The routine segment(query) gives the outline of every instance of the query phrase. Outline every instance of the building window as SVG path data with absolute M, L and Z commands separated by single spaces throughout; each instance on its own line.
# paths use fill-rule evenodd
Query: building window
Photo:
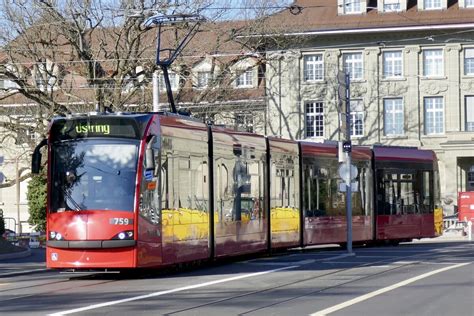
M 179 76 L 174 72 L 168 71 L 171 88 L 172 91 L 176 91 L 178 89 L 179 83 Z M 166 91 L 166 86 L 163 73 L 161 74 L 159 78 L 159 84 L 160 90 L 165 91 Z
M 306 132 L 306 137 L 324 137 L 324 113 L 323 102 L 306 102 L 305 105 L 305 110 Z
M 427 10 L 431 10 L 440 9 L 442 8 L 441 1 L 442 0 L 424 0 L 424 9 Z
M 465 131 L 473 132 L 474 130 L 474 96 L 466 96 L 465 99 L 465 111 L 466 111 L 465 115 L 466 119 L 465 126 Z
M 384 78 L 398 78 L 402 77 L 403 73 L 403 66 L 402 51 L 385 51 L 387 52 L 383 52 L 383 74 Z
M 467 171 L 467 180 L 470 187 L 473 187 L 474 185 L 474 166 L 471 166 L 469 169 L 468 173 Z
M 387 136 L 398 136 L 404 134 L 404 115 L 403 102 L 402 98 L 390 98 L 388 99 L 384 99 L 384 134 Z
M 346 73 L 349 73 L 350 75 L 351 80 L 358 80 L 363 79 L 363 57 L 361 52 L 357 52 L 359 53 L 344 53 L 343 56 L 344 69 Z
M 59 71 L 59 67 L 55 64 L 49 61 L 42 61 L 35 64 L 33 71 L 33 75 L 36 86 L 40 91 L 45 92 L 51 92 L 59 88 L 59 76 L 58 78 Z
M 196 83 L 196 87 L 201 89 L 204 88 L 208 87 L 210 78 L 211 78 L 211 73 L 209 72 L 198 72 L 197 74 Z
M 240 74 L 238 76 L 236 79 L 236 87 L 252 87 L 253 85 L 253 70 L 251 69 L 247 69 L 249 70 L 246 70 Z
M 401 11 L 401 6 L 400 1 L 402 0 L 384 0 L 383 5 L 383 12 L 396 12 Z
M 351 100 L 350 102 L 351 130 L 351 136 L 355 137 L 359 137 L 364 135 L 364 117 L 363 104 L 362 100 Z
M 143 66 L 137 66 L 134 71 L 132 71 L 124 77 L 123 82 L 122 94 L 123 93 L 129 93 L 133 92 L 138 89 L 144 89 L 145 78 Z
M 323 55 L 321 54 L 316 54 L 314 55 L 305 55 L 304 58 L 304 80 L 307 81 L 316 81 L 323 80 Z
M 465 7 L 468 8 L 474 8 L 474 0 L 465 0 Z
M 361 1 L 359 0 L 345 0 L 343 1 L 344 9 L 344 13 L 347 14 L 356 14 L 361 13 Z
M 254 132 L 254 127 L 253 129 L 254 123 L 254 114 L 252 113 L 236 113 L 235 116 L 235 126 L 237 130 L 249 132 Z
M 444 66 L 443 59 L 443 53 L 442 49 L 427 49 L 423 51 L 423 75 L 427 77 L 436 77 L 443 76 L 444 72 L 443 70 Z
M 474 48 L 466 48 L 464 51 L 464 74 L 467 75 L 474 75 Z
M 444 114 L 443 97 L 424 97 L 424 107 L 425 113 L 424 111 L 425 121 L 425 134 L 427 135 L 440 134 L 444 134 Z

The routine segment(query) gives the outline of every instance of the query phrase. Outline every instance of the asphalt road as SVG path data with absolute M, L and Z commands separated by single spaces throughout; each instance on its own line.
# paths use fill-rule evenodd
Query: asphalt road
M 425 243 L 418 242 L 391 247 L 354 248 L 355 255 L 349 257 L 345 251 L 316 249 L 302 252 L 296 251 L 283 255 L 197 268 L 191 270 L 174 272 L 169 271 L 145 275 L 129 276 L 110 274 L 73 276 L 52 271 L 13 276 L 0 276 L 0 314 L 5 315 L 158 315 L 292 315 L 456 315 L 474 315 L 474 243 L 465 242 Z M 18 262 L 18 267 L 27 262 Z

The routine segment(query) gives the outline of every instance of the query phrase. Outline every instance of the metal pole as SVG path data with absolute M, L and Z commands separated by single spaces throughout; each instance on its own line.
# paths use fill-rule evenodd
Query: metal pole
M 352 183 L 351 174 L 351 150 L 346 152 L 346 161 L 349 167 L 349 171 L 346 180 L 346 210 L 347 232 L 347 252 L 352 254 L 352 212 L 351 181 Z M 350 100 L 350 74 L 346 73 L 345 77 L 346 93 L 346 141 L 350 143 L 351 139 L 351 123 Z
M 155 71 L 153 73 L 153 82 L 152 80 L 153 86 L 153 112 L 158 112 L 159 110 L 159 93 L 160 95 L 159 86 L 159 80 L 158 73 L 159 72 Z
M 20 209 L 20 183 L 19 164 L 19 160 L 20 156 L 19 156 L 15 158 L 16 176 L 15 184 L 16 186 L 16 194 L 17 214 L 17 225 L 18 225 L 17 229 L 17 233 L 20 234 L 21 234 L 21 228 Z
M 175 105 L 169 77 L 168 67 L 169 66 L 165 65 L 160 66 L 162 67 L 165 85 L 166 86 L 167 94 L 170 106 L 171 113 L 177 113 L 177 111 Z

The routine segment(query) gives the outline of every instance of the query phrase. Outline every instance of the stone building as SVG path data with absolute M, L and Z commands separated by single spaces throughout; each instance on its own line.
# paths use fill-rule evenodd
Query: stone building
M 406 146 L 414 146 L 435 151 L 439 160 L 442 204 L 449 214 L 457 200 L 457 192 L 474 190 L 474 0 L 449 1 L 445 0 L 377 0 L 300 0 L 294 2 L 292 7 L 272 16 L 268 22 L 287 46 L 283 48 L 268 43 L 267 50 L 266 84 L 268 103 L 268 132 L 285 137 L 318 141 L 345 139 L 341 101 L 340 73 L 350 73 L 350 98 L 351 136 L 353 144 L 368 145 L 376 144 Z

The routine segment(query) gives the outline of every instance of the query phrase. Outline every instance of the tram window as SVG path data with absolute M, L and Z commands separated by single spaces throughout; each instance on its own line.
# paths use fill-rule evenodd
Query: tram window
M 245 147 L 236 154 L 224 156 L 225 153 L 228 153 L 227 148 L 222 148 L 221 156 L 216 159 L 216 181 L 217 185 L 216 192 L 216 207 L 218 211 L 218 218 L 219 222 L 230 222 L 237 221 L 246 222 L 256 220 L 263 218 L 264 168 L 264 152 L 255 152 L 255 149 Z
M 298 187 L 298 165 L 296 156 L 285 155 L 274 153 L 272 156 L 273 159 L 271 167 L 271 208 L 297 208 L 299 196 Z
M 422 178 L 420 182 L 421 186 L 420 190 L 421 194 L 419 203 L 420 205 L 420 209 L 421 213 L 430 213 L 434 212 L 433 193 L 431 192 L 434 192 L 433 187 L 433 183 L 432 178 L 433 172 L 429 171 L 424 171 L 420 173 Z
M 329 181 L 328 177 L 329 173 L 328 169 L 324 168 L 315 169 L 309 166 L 305 166 L 304 173 L 305 184 L 304 189 L 304 200 L 306 216 L 310 217 L 317 216 L 325 216 L 328 208 L 328 200 L 329 194 L 328 190 L 329 186 L 328 185 Z
M 372 193 L 371 172 L 370 174 L 369 162 L 354 162 L 358 169 L 358 177 L 354 180 L 357 184 L 358 189 L 356 192 L 352 192 L 352 215 L 357 216 L 368 216 L 371 214 L 372 204 L 371 200 L 373 196 Z
M 216 196 L 217 200 L 216 207 L 218 211 L 218 218 L 219 222 L 228 221 L 232 221 L 233 197 L 233 191 L 234 183 L 231 171 L 233 168 L 233 160 L 221 157 L 216 160 L 217 172 L 216 180 L 217 180 L 218 187 Z
M 304 203 L 304 208 L 306 216 L 345 216 L 345 194 L 340 192 L 339 191 L 339 183 L 340 181 L 337 170 L 338 166 L 337 160 L 329 159 L 307 159 L 304 163 L 305 172 Z M 308 175 L 310 176 L 308 180 Z
M 190 157 L 179 157 L 178 164 L 178 173 L 179 185 L 178 183 L 179 188 L 178 192 L 179 198 L 179 208 L 183 208 L 192 209 L 192 199 L 191 192 L 192 188 L 191 187 L 193 182 L 192 175 L 190 168 Z
M 161 219 L 161 214 L 159 202 L 160 189 L 159 185 L 159 181 L 158 176 L 160 174 L 155 171 L 158 169 L 152 170 L 146 170 L 147 163 L 146 159 L 150 158 L 145 155 L 143 161 L 143 169 L 144 173 L 142 176 L 142 180 L 140 186 L 140 200 L 139 211 L 142 216 L 147 219 L 154 224 L 158 224 Z M 152 144 L 153 148 L 153 157 L 150 157 L 155 160 L 155 163 L 160 160 L 160 152 L 159 145 L 155 137 L 151 139 L 154 143 Z M 160 168 L 157 165 L 156 168 Z
M 52 181 L 51 212 L 71 210 L 114 210 L 133 211 L 136 173 L 137 145 L 133 143 L 126 143 L 119 141 L 105 144 L 102 140 L 93 140 L 75 142 L 66 142 L 53 145 L 52 150 Z M 118 158 L 116 152 L 122 153 Z
M 433 211 L 433 184 L 431 171 L 415 171 L 411 173 L 382 173 L 383 177 L 379 176 L 378 183 L 379 209 L 379 213 L 388 214 L 413 214 L 428 213 Z

